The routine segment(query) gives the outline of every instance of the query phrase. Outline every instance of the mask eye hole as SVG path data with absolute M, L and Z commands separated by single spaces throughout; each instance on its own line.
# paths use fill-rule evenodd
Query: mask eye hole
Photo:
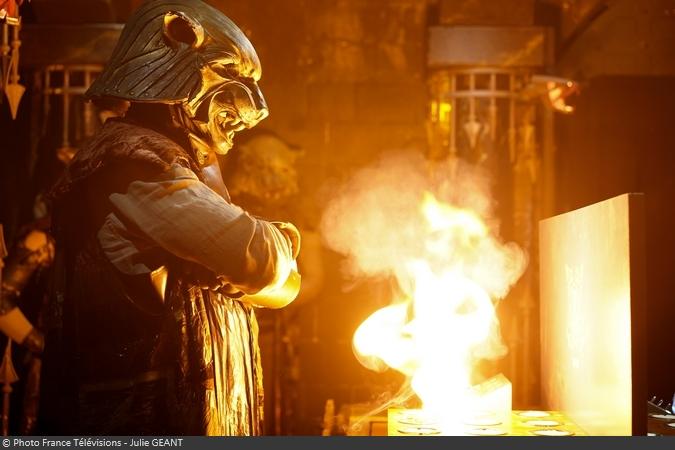
M 237 66 L 233 63 L 222 64 L 222 63 L 211 64 L 211 69 L 220 76 L 224 78 L 233 79 L 240 78 L 240 74 Z

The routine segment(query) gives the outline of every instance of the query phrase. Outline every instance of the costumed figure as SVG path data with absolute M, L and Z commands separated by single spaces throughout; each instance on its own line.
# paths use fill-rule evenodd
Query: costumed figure
M 98 133 L 80 149 L 52 193 L 54 235 L 57 240 L 52 293 L 46 318 L 39 431 L 47 434 L 74 435 L 253 435 L 261 433 L 262 383 L 254 307 L 283 308 L 298 295 L 300 280 L 296 264 L 300 239 L 297 229 L 291 223 L 271 222 L 253 217 L 231 202 L 214 153 L 226 154 L 237 131 L 254 126 L 269 113 L 257 83 L 261 74 L 259 60 L 249 40 L 225 15 L 199 0 L 157 0 L 144 3 L 130 18 L 108 64 L 87 93 L 95 102 L 115 100 L 131 104 L 124 118 L 109 118 Z
M 25 360 L 27 363 L 26 378 L 23 391 L 23 400 L 20 408 L 11 408 L 15 411 L 21 411 L 20 434 L 32 434 L 36 420 L 39 391 L 39 379 L 41 362 L 40 357 L 44 347 L 44 337 L 38 328 L 41 324 L 38 317 L 36 322 L 29 320 L 25 314 L 24 305 L 19 306 L 22 292 L 35 273 L 50 266 L 54 256 L 54 244 L 46 229 L 48 221 L 36 221 L 21 231 L 6 262 L 0 261 L 0 332 L 8 338 L 8 342 L 0 369 L 4 392 L 2 422 L 3 435 L 7 436 L 9 432 L 10 399 L 8 394 L 14 391 L 10 385 L 18 380 L 12 361 L 11 341 L 18 343 L 27 351 Z M 2 227 L 0 224 L 0 256 L 4 256 L 3 248 Z

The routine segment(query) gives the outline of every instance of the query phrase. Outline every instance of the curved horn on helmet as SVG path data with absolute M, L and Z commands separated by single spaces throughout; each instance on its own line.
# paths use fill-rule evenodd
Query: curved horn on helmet
M 170 12 L 164 15 L 163 26 L 163 31 L 164 35 L 173 45 L 186 44 L 193 48 L 197 49 L 204 43 L 205 33 L 203 27 L 195 20 L 180 12 Z

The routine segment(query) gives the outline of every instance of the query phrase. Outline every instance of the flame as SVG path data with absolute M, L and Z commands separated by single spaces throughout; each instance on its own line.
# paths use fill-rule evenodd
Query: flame
M 379 371 L 393 368 L 407 376 L 412 387 L 422 403 L 425 417 L 436 417 L 445 434 L 463 434 L 457 423 L 462 423 L 462 414 L 496 410 L 510 417 L 510 383 L 502 376 L 474 385 L 476 361 L 501 358 L 506 352 L 495 315 L 495 303 L 506 296 L 526 268 L 527 256 L 516 244 L 501 242 L 492 211 L 490 176 L 482 169 L 455 158 L 438 161 L 427 161 L 418 149 L 383 153 L 379 159 L 353 173 L 345 183 L 326 185 L 325 207 L 321 221 L 321 233 L 324 245 L 345 256 L 342 273 L 356 281 L 376 277 L 395 282 L 397 295 L 389 305 L 375 312 L 358 327 L 352 341 L 356 358 L 368 368 Z M 374 412 L 400 403 L 409 393 L 407 382 L 397 397 L 375 407 Z
M 396 271 L 400 284 L 409 286 L 408 295 L 393 304 L 378 310 L 363 322 L 354 334 L 353 345 L 359 359 L 371 368 L 376 368 L 380 361 L 410 377 L 412 387 L 422 402 L 424 412 L 443 421 L 445 432 L 451 433 L 461 414 L 471 409 L 472 395 L 472 368 L 479 356 L 486 353 L 486 345 L 492 353 L 503 353 L 499 339 L 493 298 L 505 296 L 504 279 L 509 277 L 494 269 L 509 270 L 507 249 L 496 241 L 486 224 L 476 212 L 439 201 L 431 192 L 425 191 L 419 208 L 421 251 L 402 262 L 403 270 Z

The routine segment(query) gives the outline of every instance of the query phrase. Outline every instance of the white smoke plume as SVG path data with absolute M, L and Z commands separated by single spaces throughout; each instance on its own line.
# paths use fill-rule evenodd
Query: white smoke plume
M 501 242 L 498 238 L 498 221 L 493 214 L 494 203 L 491 199 L 488 176 L 475 167 L 461 162 L 452 163 L 445 161 L 431 163 L 423 158 L 419 152 L 403 151 L 384 155 L 381 159 L 357 172 L 341 186 L 336 188 L 326 206 L 321 223 L 321 232 L 325 245 L 347 257 L 346 274 L 351 277 L 395 276 L 404 291 L 410 281 L 404 265 L 411 260 L 430 257 L 424 238 L 428 233 L 419 207 L 426 192 L 430 192 L 439 200 L 459 208 L 471 210 L 487 224 L 491 231 L 490 238 L 481 241 L 465 263 L 473 280 L 486 289 L 495 300 L 503 298 L 522 274 L 527 264 L 526 254 L 515 244 Z M 458 242 L 447 242 L 447 253 L 440 255 L 444 263 L 453 258 L 453 246 L 462 244 Z

